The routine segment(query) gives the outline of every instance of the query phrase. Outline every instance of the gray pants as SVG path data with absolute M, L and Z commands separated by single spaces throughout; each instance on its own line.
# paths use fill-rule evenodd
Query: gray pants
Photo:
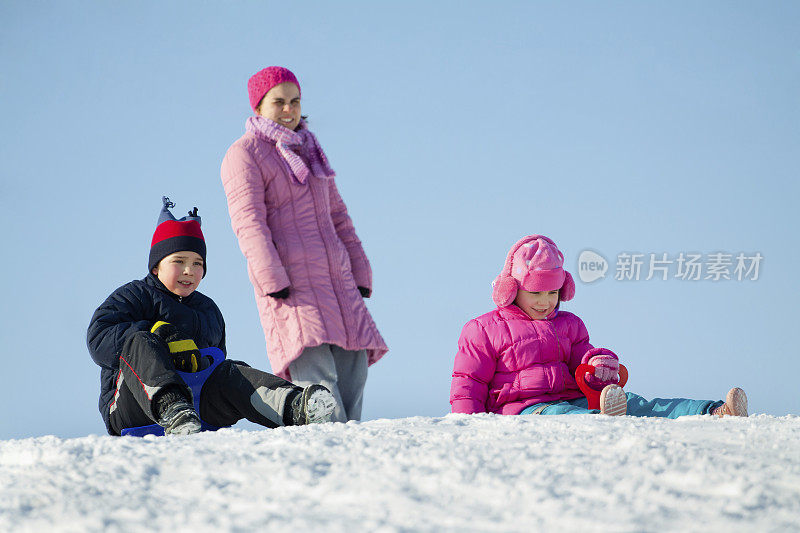
M 350 351 L 331 344 L 324 344 L 319 346 L 305 348 L 299 357 L 289 364 L 289 373 L 294 384 L 303 387 L 318 383 L 328 388 L 336 399 L 337 405 L 332 415 L 331 422 L 345 422 L 349 420 L 360 420 L 363 400 L 363 395 L 368 369 L 367 350 Z

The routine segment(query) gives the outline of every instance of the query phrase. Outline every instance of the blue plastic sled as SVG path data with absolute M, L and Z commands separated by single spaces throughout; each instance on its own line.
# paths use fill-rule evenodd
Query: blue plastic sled
M 201 392 L 202 388 L 210 374 L 214 371 L 219 364 L 225 360 L 225 354 L 219 349 L 215 347 L 200 349 L 200 353 L 204 356 L 210 356 L 213 360 L 212 364 L 207 368 L 199 372 L 193 373 L 189 373 L 177 371 L 187 386 L 191 389 L 194 407 L 198 414 L 200 410 L 199 405 Z M 120 432 L 122 436 L 128 436 L 143 437 L 147 435 L 164 436 L 164 428 L 156 424 L 150 425 L 124 429 Z M 201 431 L 215 431 L 221 428 L 209 424 L 201 420 Z

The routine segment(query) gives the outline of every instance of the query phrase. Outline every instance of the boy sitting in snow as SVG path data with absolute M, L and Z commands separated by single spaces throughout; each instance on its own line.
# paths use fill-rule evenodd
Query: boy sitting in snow
M 101 391 L 99 408 L 109 434 L 120 435 L 123 429 L 158 423 L 166 434 L 191 434 L 201 430 L 200 417 L 209 424 L 220 427 L 229 426 L 244 418 L 267 427 L 328 422 L 336 402 L 328 390 L 320 385 L 312 385 L 304 389 L 271 374 L 252 368 L 243 362 L 224 360 L 209 376 L 202 388 L 199 417 L 193 406 L 191 391 L 176 370 L 195 372 L 208 368 L 210 362 L 201 355 L 198 348 L 216 347 L 225 352 L 225 329 L 223 317 L 213 300 L 196 290 L 206 272 L 206 246 L 196 209 L 177 221 L 169 210 L 174 205 L 164 196 L 164 203 L 151 244 L 147 275 L 144 279 L 130 282 L 115 290 L 95 312 L 88 329 L 87 342 L 91 357 L 101 368 Z

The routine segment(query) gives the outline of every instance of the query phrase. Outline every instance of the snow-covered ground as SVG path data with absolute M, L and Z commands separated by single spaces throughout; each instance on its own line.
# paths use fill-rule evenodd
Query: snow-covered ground
M 800 531 L 800 417 L 755 416 L 748 419 L 693 417 L 671 420 L 585 415 L 537 417 L 448 415 L 442 418 L 413 418 L 254 431 L 230 429 L 184 437 L 138 439 L 91 436 L 74 439 L 47 437 L 0 441 L 0 531 L 383 531 L 741 531 Z

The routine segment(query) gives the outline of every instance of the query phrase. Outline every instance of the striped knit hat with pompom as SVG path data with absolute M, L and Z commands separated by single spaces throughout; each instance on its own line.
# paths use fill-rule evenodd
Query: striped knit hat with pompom
M 163 206 L 158 220 L 157 227 L 152 238 L 148 264 L 148 272 L 152 271 L 164 257 L 180 251 L 194 251 L 202 257 L 204 269 L 203 278 L 207 272 L 206 255 L 206 246 L 201 227 L 201 218 L 197 215 L 197 206 L 184 217 L 176 220 L 168 208 L 176 206 L 166 196 L 162 198 Z

